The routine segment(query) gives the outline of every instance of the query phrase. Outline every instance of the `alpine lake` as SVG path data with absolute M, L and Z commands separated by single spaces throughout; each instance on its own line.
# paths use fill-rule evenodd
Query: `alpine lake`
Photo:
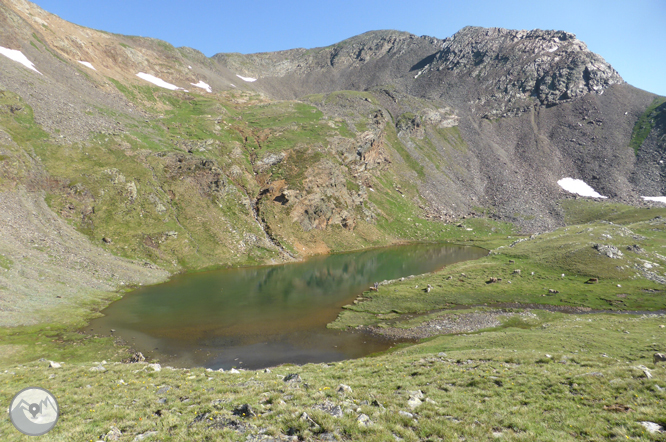
M 258 369 L 287 363 L 296 364 L 330 362 L 359 357 L 386 350 L 394 345 L 395 341 L 383 339 L 362 331 L 343 331 L 327 329 L 326 325 L 335 320 L 342 307 L 350 303 L 376 282 L 432 272 L 453 263 L 485 256 L 488 252 L 482 248 L 440 244 L 411 244 L 314 257 L 302 262 L 270 266 L 232 268 L 199 273 L 175 275 L 169 282 L 134 290 L 102 311 L 103 316 L 92 321 L 86 329 L 88 333 L 116 336 L 148 357 L 169 365 L 182 367 L 233 368 Z

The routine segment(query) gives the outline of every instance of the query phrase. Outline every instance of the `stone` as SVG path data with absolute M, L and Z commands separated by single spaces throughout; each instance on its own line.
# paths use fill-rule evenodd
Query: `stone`
M 57 369 L 61 368 L 61 364 L 53 361 L 49 361 L 49 368 L 52 368 Z
M 418 398 L 414 397 L 410 397 L 408 400 L 407 405 L 413 410 L 422 404 L 422 401 Z
M 112 240 L 111 239 L 107 237 L 103 237 L 103 242 L 107 244 L 111 244 L 112 242 Z
M 150 368 L 155 372 L 160 372 L 161 370 L 161 365 L 157 363 L 153 364 L 148 364 L 148 368 Z
M 598 278 L 591 278 L 589 279 L 584 283 L 589 284 L 595 284 L 599 282 Z
M 237 416 L 246 418 L 253 417 L 256 415 L 255 413 L 249 404 L 244 404 L 234 408 L 233 413 L 233 414 Z
M 642 422 L 638 422 L 650 433 L 653 434 L 658 433 L 662 433 L 666 430 L 663 429 L 665 428 L 660 425 L 656 423 L 648 421 L 640 421 Z
M 282 380 L 286 383 L 298 383 L 302 382 L 300 375 L 295 373 L 290 373 L 292 374 L 287 374 Z
M 240 371 L 234 368 L 233 368 L 229 370 L 228 373 L 233 374 L 240 374 Z
M 372 422 L 369 417 L 365 414 L 360 414 L 357 418 L 357 422 L 359 426 L 363 426 L 364 427 L 372 425 Z
M 344 395 L 348 393 L 352 393 L 352 390 L 350 386 L 344 384 L 340 384 L 336 389 L 337 393 Z
M 156 431 L 149 431 L 138 435 L 134 438 L 134 442 L 139 442 L 158 434 L 158 432 Z
M 97 372 L 104 372 L 108 370 L 101 364 L 97 366 L 91 368 L 90 371 Z
M 636 368 L 642 371 L 643 371 L 644 376 L 648 379 L 650 379 L 654 376 L 651 374 L 651 370 L 646 367 L 642 365 L 641 365 L 634 367 Z
M 612 245 L 600 244 L 596 244 L 592 247 L 596 250 L 601 254 L 605 255 L 610 258 L 614 259 L 618 259 L 623 257 L 623 253 L 616 247 Z
M 399 415 L 413 419 L 414 417 L 415 416 L 411 413 L 401 410 L 399 411 Z
M 519 269 L 517 269 L 513 271 L 513 274 L 519 275 L 521 274 L 521 270 Z
M 125 361 L 128 363 L 138 363 L 145 362 L 145 358 L 143 354 L 140 352 L 135 352 Z
M 305 412 L 303 412 L 300 417 L 300 420 L 308 423 L 313 432 L 317 433 L 321 431 L 321 427 Z
M 157 392 L 158 395 L 161 395 L 166 393 L 170 391 L 173 388 L 170 386 L 166 385 L 161 387 L 160 387 Z
M 324 412 L 334 417 L 339 418 L 343 416 L 343 412 L 341 407 L 327 400 L 327 401 L 321 404 L 316 404 L 313 408 Z
M 653 356 L 653 362 L 655 365 L 659 362 L 666 362 L 666 354 L 660 353 L 655 353 Z
M 113 426 L 112 426 L 110 430 L 103 438 L 107 441 L 117 441 L 121 439 L 122 433 L 117 427 Z

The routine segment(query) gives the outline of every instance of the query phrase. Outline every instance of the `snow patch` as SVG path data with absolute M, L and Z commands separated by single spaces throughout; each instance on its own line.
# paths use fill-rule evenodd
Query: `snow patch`
M 179 87 L 172 84 L 168 83 L 161 79 L 152 75 L 145 73 L 141 72 L 135 75 L 141 78 L 160 87 L 165 88 L 171 90 L 183 90 L 187 92 L 185 89 Z
M 657 202 L 666 203 L 666 196 L 662 196 L 652 197 L 643 196 L 640 198 L 642 198 L 647 201 L 653 201 Z
M 552 53 L 553 52 L 557 51 L 559 48 L 558 46 L 554 46 L 552 47 L 547 49 L 547 51 Z
M 204 82 L 200 80 L 197 84 L 191 83 L 194 86 L 200 88 L 205 89 L 207 92 L 212 93 L 212 89 L 211 86 Z
M 81 64 L 93 70 L 96 70 L 92 64 L 88 62 L 82 61 L 77 61 Z
M 244 77 L 237 74 L 236 76 L 241 79 L 247 82 L 254 82 L 258 80 L 256 78 L 248 77 Z
M 568 192 L 580 195 L 585 197 L 604 198 L 608 197 L 603 196 L 598 193 L 591 187 L 583 181 L 578 179 L 575 179 L 567 177 L 560 180 L 557 183 L 561 188 Z
M 6 48 L 0 46 L 0 53 L 10 59 L 17 62 L 34 71 L 42 75 L 35 67 L 35 66 L 22 52 L 18 50 L 14 50 Z

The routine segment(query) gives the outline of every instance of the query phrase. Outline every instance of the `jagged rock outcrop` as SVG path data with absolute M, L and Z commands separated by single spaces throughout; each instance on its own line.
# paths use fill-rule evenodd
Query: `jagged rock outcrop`
M 600 56 L 588 50 L 586 45 L 573 34 L 562 31 L 547 31 L 539 30 L 527 31 L 492 28 L 467 27 L 444 41 L 442 49 L 427 66 L 416 75 L 423 76 L 442 71 L 447 75 L 469 79 L 477 79 L 478 87 L 469 90 L 470 100 L 475 106 L 487 109 L 487 115 L 495 116 L 529 105 L 532 97 L 543 105 L 551 105 L 576 98 L 589 93 L 602 93 L 609 85 L 625 83 L 619 74 Z

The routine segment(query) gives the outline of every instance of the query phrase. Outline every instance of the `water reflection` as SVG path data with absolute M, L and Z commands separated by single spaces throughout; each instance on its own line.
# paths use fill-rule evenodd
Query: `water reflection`
M 156 356 L 177 365 L 203 365 L 215 368 L 245 367 L 256 368 L 288 362 L 294 363 L 321 362 L 357 357 L 387 348 L 391 343 L 357 333 L 332 331 L 325 328 L 326 324 L 334 320 L 343 305 L 347 304 L 374 282 L 433 271 L 451 263 L 483 256 L 486 252 L 481 249 L 446 245 L 417 244 L 318 257 L 305 262 L 275 266 L 231 269 L 176 277 L 168 283 L 137 290 L 104 310 L 105 317 L 93 321 L 90 327 L 99 333 L 108 333 L 109 329 L 116 329 L 118 334 L 141 350 L 154 351 Z

